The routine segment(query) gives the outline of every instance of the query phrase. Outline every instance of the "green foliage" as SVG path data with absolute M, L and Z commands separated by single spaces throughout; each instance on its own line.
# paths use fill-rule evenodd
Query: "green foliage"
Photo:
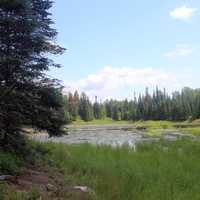
M 139 121 L 134 123 L 136 126 L 140 125 L 145 127 L 147 128 L 156 129 L 160 129 L 173 128 L 171 127 L 175 124 L 173 122 L 169 121 L 154 121 L 150 120 L 148 121 Z
M 85 121 L 89 121 L 93 120 L 94 115 L 93 110 L 92 104 L 91 103 L 85 93 L 82 93 L 80 97 L 79 110 L 79 114 L 82 120 L 83 119 Z
M 200 135 L 200 127 L 194 127 L 192 128 L 182 128 L 181 131 L 185 132 L 183 133 L 192 134 L 198 136 Z
M 61 91 L 62 93 L 62 88 L 57 80 L 49 78 L 45 73 L 52 67 L 60 67 L 46 56 L 48 53 L 53 54 L 61 54 L 64 50 L 64 49 L 53 43 L 57 34 L 56 30 L 51 27 L 52 23 L 50 16 L 49 10 L 52 6 L 52 2 L 47 0 L 38 0 L 34 1 L 28 0 L 15 0 L 11 1 L 3 0 L 0 3 L 0 73 L 0 145 L 5 147 L 5 149 L 10 150 L 11 145 L 16 145 L 21 133 L 20 127 L 25 124 L 30 124 L 37 128 L 45 129 L 51 134 L 58 134 L 61 130 L 61 126 L 65 123 L 63 105 Z
M 106 113 L 104 104 L 99 103 L 96 101 L 93 105 L 94 118 L 97 119 L 104 119 L 106 117 Z
M 74 94 L 74 95 L 71 93 L 66 94 L 68 95 L 64 95 L 64 98 L 65 110 L 67 113 L 67 117 L 68 121 L 74 121 L 78 118 L 79 112 L 79 95 L 77 91 Z
M 127 146 L 115 148 L 108 146 L 95 146 L 87 144 L 81 145 L 72 145 L 68 146 L 63 144 L 46 143 L 42 144 L 35 142 L 31 145 L 33 150 L 37 155 L 38 164 L 55 173 L 61 172 L 66 181 L 67 185 L 85 185 L 90 187 L 95 193 L 95 199 L 99 200 L 104 199 L 109 200 L 113 199 L 120 200 L 130 200 L 134 199 L 139 200 L 149 200 L 161 199 L 159 200 L 178 199 L 185 200 L 190 199 L 197 200 L 200 198 L 199 194 L 200 186 L 200 160 L 199 156 L 200 152 L 200 145 L 199 141 L 185 140 L 179 140 L 175 142 L 164 141 L 149 143 L 139 143 L 136 148 L 136 151 Z M 33 187 L 33 189 L 30 193 L 17 191 L 8 186 L 0 184 L 0 199 L 4 200 L 6 196 L 13 200 L 33 200 L 40 199 L 41 194 L 37 188 Z M 0 161 L 5 162 L 6 156 L 19 167 L 16 157 L 7 153 L 3 156 L 3 151 L 0 154 Z
M 30 192 L 20 191 L 16 191 L 16 190 L 11 188 L 11 187 L 4 185 L 0 185 L 0 200 L 10 199 L 11 200 L 39 200 L 44 198 L 41 198 L 41 195 L 39 189 L 37 187 L 33 187 L 31 191 Z
M 62 90 L 59 88 L 54 88 L 50 87 L 52 88 L 43 88 L 41 92 L 42 104 L 42 110 L 40 109 L 33 113 L 31 123 L 33 127 L 37 127 L 39 129 L 47 130 L 50 136 L 55 135 L 61 135 L 63 132 L 64 134 L 63 125 L 69 123 L 71 120 L 69 118 L 68 112 L 65 110 L 64 105 L 64 98 L 62 94 Z
M 105 118 L 103 119 L 95 119 L 91 121 L 86 122 L 86 121 L 79 119 L 78 119 L 71 124 L 74 125 L 104 125 L 109 124 L 107 125 L 111 124 L 109 125 L 116 124 L 120 124 L 124 125 L 129 124 L 133 124 L 133 122 L 131 121 L 116 121 L 110 118 Z
M 17 174 L 21 171 L 20 168 L 21 167 L 23 162 L 22 159 L 17 156 L 17 155 L 9 153 L 1 152 L 0 153 L 0 173 L 11 174 Z
M 135 151 L 126 146 L 114 149 L 108 146 L 77 145 L 71 146 L 51 144 L 53 143 L 44 144 L 52 150 L 46 157 L 45 162 L 51 163 L 51 167 L 61 170 L 65 177 L 67 183 L 82 185 L 86 185 L 93 189 L 96 195 L 96 198 L 100 200 L 103 199 L 109 200 L 113 199 L 120 200 L 130 200 L 134 199 L 139 200 L 153 200 L 158 199 L 162 200 L 171 199 L 179 199 L 183 200 L 192 199 L 197 200 L 200 198 L 199 194 L 200 186 L 200 176 L 199 172 L 200 168 L 200 160 L 199 156 L 200 152 L 200 146 L 199 141 L 179 140 L 175 142 L 168 142 L 164 141 L 153 143 L 144 143 L 138 144 Z
M 116 121 L 125 120 L 133 121 L 142 120 L 159 120 L 182 121 L 187 120 L 191 122 L 195 119 L 200 118 L 200 89 L 195 89 L 185 88 L 180 92 L 175 92 L 171 95 L 167 94 L 165 90 L 162 91 L 157 88 L 151 95 L 149 93 L 147 88 L 144 95 L 139 95 L 139 97 L 128 101 L 127 99 L 121 101 L 113 100 L 107 100 L 101 104 L 97 100 L 97 96 L 95 102 L 91 107 L 92 104 L 86 94 L 82 95 L 81 100 L 77 105 L 73 99 L 69 97 L 66 103 L 70 109 L 70 105 L 73 105 L 73 109 L 68 110 L 73 117 L 73 110 L 79 110 L 79 116 L 86 121 L 89 121 L 88 118 L 93 119 L 93 117 L 87 117 L 93 114 L 88 113 L 94 113 L 94 118 L 97 119 L 111 118 Z M 74 121 L 78 119 L 77 114 L 75 119 L 74 117 Z M 70 92 L 68 96 L 70 97 Z
M 119 108 L 118 105 L 114 105 L 113 108 L 112 119 L 118 121 L 122 120 L 121 119 L 121 113 Z
M 6 174 L 17 175 L 23 172 L 23 170 L 26 166 L 30 166 L 30 165 L 34 166 L 38 166 L 41 165 L 42 167 L 42 161 L 45 155 L 49 154 L 50 150 L 50 149 L 43 145 L 39 143 L 27 140 L 26 139 L 26 143 L 24 143 L 23 149 L 17 150 L 18 151 L 11 150 L 13 151 L 5 152 L 4 150 L 0 149 L 0 174 Z
M 39 165 L 45 155 L 49 153 L 50 151 L 48 148 L 39 143 L 26 140 L 26 143 L 24 143 L 23 149 L 17 150 L 19 151 L 14 151 L 6 152 L 0 149 L 0 174 L 11 174 L 15 175 L 21 173 L 23 169 L 26 165 Z

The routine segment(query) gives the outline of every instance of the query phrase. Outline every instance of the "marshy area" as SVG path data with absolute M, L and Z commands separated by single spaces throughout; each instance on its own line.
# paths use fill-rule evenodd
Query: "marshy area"
M 163 140 L 171 141 L 176 140 L 180 138 L 188 138 L 196 140 L 200 140 L 200 123 L 198 119 L 192 122 L 185 121 L 185 122 L 156 121 L 144 121 L 130 122 L 122 121 L 118 122 L 114 121 L 108 121 L 98 120 L 90 122 L 79 121 L 65 127 L 66 132 L 67 133 L 60 137 L 49 137 L 47 133 L 39 134 L 31 134 L 32 138 L 38 141 L 43 142 L 52 142 L 70 144 L 82 144 L 86 143 L 98 145 L 109 145 L 113 147 L 127 145 L 131 148 L 135 148 L 137 143 L 149 142 Z M 101 122 L 105 122 L 104 124 Z
M 200 153 L 199 126 L 199 120 L 191 122 L 185 122 L 151 121 L 122 124 L 112 124 L 98 125 L 98 122 L 91 124 L 75 124 L 68 126 L 68 131 L 67 135 L 56 138 L 48 138 L 43 134 L 38 134 L 39 140 L 30 142 L 28 155 L 19 155 L 11 153 L 0 153 L 0 173 L 12 175 L 12 179 L 5 181 L 1 181 L 0 188 L 0 199 L 5 200 L 35 200 L 39 199 L 66 200 L 64 199 L 79 200 L 85 199 L 92 200 L 130 200 L 134 199 L 139 200 L 153 200 L 157 199 L 164 200 L 184 200 L 189 199 L 198 200 L 200 187 Z
M 197 66 L 199 60 L 195 54 L 188 60 L 183 59 L 184 56 L 190 57 L 198 48 L 192 45 L 198 43 L 199 37 L 198 30 L 199 24 L 184 23 L 180 26 L 168 20 L 166 14 L 169 13 L 169 17 L 187 22 L 197 14 L 199 9 L 189 5 L 184 5 L 169 11 L 177 4 L 172 1 L 164 4 L 138 1 L 69 1 L 43 0 L 0 0 L 0 200 L 189 200 L 200 200 L 200 88 L 189 88 L 198 85 L 199 80 Z M 195 41 L 188 40 L 187 30 L 195 32 L 191 36 Z M 192 44 L 180 44 L 180 39 Z M 176 59 L 165 60 L 175 55 Z M 61 71 L 57 71 L 61 66 L 65 67 Z
M 168 141 L 164 140 L 148 143 L 141 143 L 137 144 L 137 152 L 125 145 L 121 147 L 114 148 L 104 145 L 78 144 L 74 145 L 58 144 L 50 142 L 46 143 L 32 142 L 32 150 L 35 149 L 31 163 L 27 157 L 23 158 L 12 154 L 0 154 L 0 170 L 5 174 L 12 174 L 15 180 L 9 180 L 0 184 L 0 199 L 21 200 L 25 200 L 50 199 L 59 200 L 69 199 L 73 200 L 77 199 L 118 200 L 143 200 L 147 199 L 153 200 L 157 199 L 164 200 L 175 199 L 186 200 L 190 199 L 197 200 L 200 198 L 199 194 L 200 186 L 200 160 L 199 156 L 200 152 L 200 142 L 188 139 L 179 139 L 175 141 Z M 73 190 L 78 187 L 87 187 L 86 191 Z M 26 169 L 31 167 L 33 172 L 26 175 Z M 31 180 L 31 187 L 26 187 L 30 182 L 30 177 L 34 179 Z M 39 173 L 39 177 L 35 176 L 34 173 Z M 47 182 L 41 180 L 42 176 Z M 29 176 L 28 180 L 24 177 Z

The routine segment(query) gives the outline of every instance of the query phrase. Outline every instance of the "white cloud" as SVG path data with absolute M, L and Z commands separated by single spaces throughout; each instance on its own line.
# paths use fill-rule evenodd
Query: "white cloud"
M 164 56 L 168 58 L 184 57 L 187 56 L 192 55 L 190 54 L 194 53 L 195 49 L 190 47 L 184 46 L 186 47 L 182 46 L 184 47 L 177 47 L 175 50 L 167 52 Z
M 194 15 L 198 10 L 199 9 L 195 8 L 188 7 L 185 5 L 184 5 L 180 7 L 175 9 L 174 10 L 170 12 L 170 16 L 175 19 L 186 21 L 192 18 Z
M 139 92 L 144 91 L 145 87 L 149 87 L 151 89 L 156 87 L 154 86 L 159 86 L 160 88 L 164 87 L 171 90 L 172 89 L 180 88 L 179 82 L 173 74 L 165 72 L 161 70 L 150 68 L 140 68 L 122 67 L 118 67 L 106 66 L 101 70 L 93 74 L 88 75 L 86 78 L 72 82 L 66 82 L 65 84 L 67 89 L 72 91 L 76 90 L 85 92 L 92 98 L 97 95 L 100 98 L 105 99 L 110 97 L 115 98 L 123 98 L 127 97 L 128 98 L 133 97 L 134 91 Z

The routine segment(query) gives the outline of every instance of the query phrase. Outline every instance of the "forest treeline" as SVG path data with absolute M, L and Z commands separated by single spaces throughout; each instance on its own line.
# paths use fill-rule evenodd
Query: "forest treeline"
M 79 94 L 77 91 L 73 94 L 70 92 L 64 95 L 64 103 L 68 121 L 75 121 L 80 118 L 85 121 L 90 121 L 94 119 L 98 119 L 111 118 L 118 121 L 121 120 L 168 120 L 177 121 L 182 120 L 195 119 L 200 117 L 200 89 L 193 89 L 186 87 L 179 91 L 173 92 L 172 94 L 168 94 L 165 89 L 161 90 L 157 88 L 151 95 L 147 88 L 143 95 L 134 96 L 132 100 L 127 100 L 127 99 L 119 101 L 117 100 L 107 100 L 103 102 L 99 102 L 96 96 L 94 104 L 91 102 L 88 96 L 84 93 Z

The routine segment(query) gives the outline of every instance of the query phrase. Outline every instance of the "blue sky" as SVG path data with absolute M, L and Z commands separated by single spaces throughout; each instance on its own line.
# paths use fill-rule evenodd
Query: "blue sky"
M 61 63 L 64 68 L 57 70 L 52 70 L 51 75 L 61 79 L 66 86 L 67 90 L 72 90 L 77 89 L 85 92 L 92 97 L 96 95 L 102 98 L 112 97 L 119 98 L 132 97 L 133 91 L 142 92 L 147 85 L 151 89 L 157 85 L 161 87 L 165 87 L 170 91 L 175 89 L 179 89 L 184 86 L 199 87 L 200 61 L 199 63 L 200 43 L 200 0 L 168 0 L 166 1 L 154 0 L 149 1 L 145 0 L 76 0 L 71 1 L 61 0 L 56 0 L 52 11 L 56 29 L 58 30 L 57 42 L 68 50 L 63 55 L 55 58 L 56 62 Z

